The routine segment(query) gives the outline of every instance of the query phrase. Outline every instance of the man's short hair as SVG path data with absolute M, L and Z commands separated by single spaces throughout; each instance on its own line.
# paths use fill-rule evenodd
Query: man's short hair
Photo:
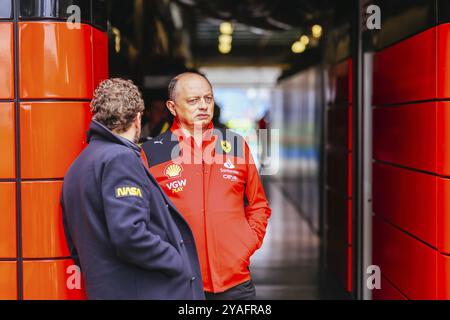
M 111 130 L 114 130 L 119 133 L 123 133 L 129 129 L 135 119 L 137 114 L 144 111 L 144 102 L 141 93 L 137 87 L 132 81 L 120 78 L 111 78 L 101 82 L 95 90 L 93 99 L 91 103 L 91 110 L 93 114 L 93 119 L 99 122 Z
M 176 95 L 176 86 L 178 82 L 178 81 L 182 76 L 190 74 L 197 75 L 202 77 L 207 81 L 211 88 L 212 88 L 212 85 L 208 78 L 203 74 L 199 73 L 200 72 L 188 71 L 190 72 L 185 72 L 177 75 L 170 80 L 168 87 L 168 94 L 169 100 L 175 101 Z

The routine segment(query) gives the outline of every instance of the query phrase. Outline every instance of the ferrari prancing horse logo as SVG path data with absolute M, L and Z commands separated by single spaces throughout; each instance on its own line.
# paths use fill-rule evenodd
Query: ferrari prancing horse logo
M 226 141 L 227 140 L 222 140 L 221 142 L 221 146 L 223 150 L 225 153 L 229 153 L 231 150 L 231 146 L 230 142 Z

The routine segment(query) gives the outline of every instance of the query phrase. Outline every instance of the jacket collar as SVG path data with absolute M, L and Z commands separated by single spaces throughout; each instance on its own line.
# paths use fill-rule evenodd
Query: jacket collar
M 186 131 L 182 129 L 178 121 L 175 119 L 170 129 L 173 134 L 177 136 L 180 140 L 185 140 L 193 137 L 189 134 L 190 133 L 186 134 Z M 203 139 L 203 141 L 210 141 L 213 137 L 214 127 L 212 121 L 211 121 L 206 130 L 202 133 Z
M 87 142 L 90 143 L 91 141 L 98 140 L 107 141 L 123 145 L 131 149 L 140 157 L 141 152 L 141 148 L 136 144 L 132 142 L 127 139 L 115 134 L 110 130 L 99 122 L 95 120 L 92 120 L 89 129 L 87 137 Z

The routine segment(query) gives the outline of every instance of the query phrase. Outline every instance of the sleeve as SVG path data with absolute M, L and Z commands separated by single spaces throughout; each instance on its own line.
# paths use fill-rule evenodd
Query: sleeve
M 101 189 L 106 220 L 111 240 L 116 248 L 119 258 L 145 269 L 165 272 L 173 277 L 183 271 L 183 261 L 180 254 L 172 245 L 150 231 L 148 224 L 152 213 L 149 207 L 149 194 L 150 190 L 146 190 L 143 183 L 146 173 L 140 159 L 132 153 L 123 153 L 116 156 L 105 165 L 102 177 Z
M 258 241 L 255 250 L 261 246 L 265 235 L 268 222 L 271 212 L 261 181 L 260 177 L 249 148 L 246 142 L 244 142 L 244 156 L 246 160 L 247 170 L 247 178 L 245 190 L 245 196 L 246 200 L 245 213 L 246 217 L 251 228 L 255 233 L 258 239 Z
M 66 241 L 70 255 L 76 265 L 81 269 L 81 265 L 79 260 L 79 256 L 68 227 L 68 223 L 67 218 L 65 211 L 63 199 L 63 192 L 61 192 L 60 203 L 60 204 L 62 211 L 62 221 L 65 235 Z

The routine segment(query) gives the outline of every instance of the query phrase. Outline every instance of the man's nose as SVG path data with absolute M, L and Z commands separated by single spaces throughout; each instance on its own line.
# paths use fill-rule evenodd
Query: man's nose
M 208 106 L 208 105 L 204 99 L 200 99 L 198 106 L 199 109 L 202 110 L 207 110 Z

